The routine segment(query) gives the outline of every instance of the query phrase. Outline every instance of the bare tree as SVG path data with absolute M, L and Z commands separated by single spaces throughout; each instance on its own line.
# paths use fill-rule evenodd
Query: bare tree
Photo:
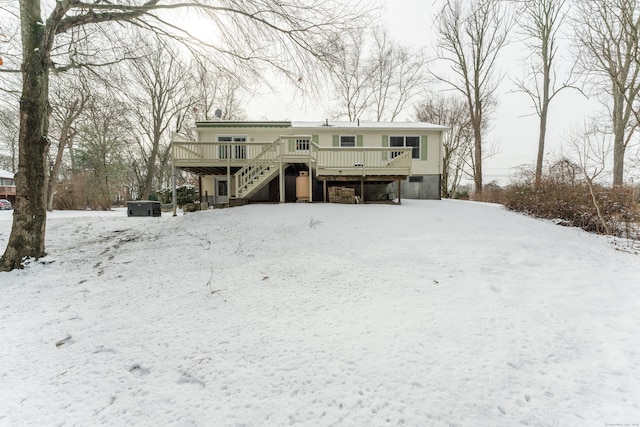
M 637 144 L 634 148 L 630 157 L 630 161 L 631 167 L 629 168 L 632 172 L 630 179 L 632 183 L 635 182 L 637 183 L 640 182 L 640 144 Z
M 19 80 L 20 48 L 20 38 L 19 11 L 16 2 L 12 0 L 0 0 L 0 77 L 0 92 L 11 95 L 11 101 L 18 101 L 20 84 Z M 4 104 L 7 100 L 4 95 L 0 100 L 0 104 Z M 0 105 L 0 107 L 5 107 L 5 105 Z
M 623 185 L 625 152 L 637 127 L 638 119 L 637 98 L 640 91 L 640 6 L 636 0 L 601 0 L 596 2 L 589 0 L 577 0 L 577 15 L 575 27 L 576 35 L 582 48 L 580 56 L 585 73 L 600 76 L 607 82 L 603 91 L 609 95 L 608 104 L 610 108 L 611 124 L 614 137 L 613 146 L 613 186 Z
M 135 138 L 137 150 L 129 150 L 132 171 L 137 183 L 135 192 L 138 197 L 147 198 L 156 190 L 168 186 L 172 175 L 170 156 L 170 143 L 171 133 L 176 132 L 189 135 L 192 130 L 184 124 L 192 121 L 214 119 L 216 110 L 221 110 L 219 119 L 228 120 L 244 117 L 239 91 L 243 83 L 240 79 L 197 58 L 193 58 L 190 66 L 185 65 L 181 59 L 184 55 L 180 55 L 176 48 L 161 40 L 146 42 L 147 48 L 153 46 L 152 51 L 136 61 L 131 61 L 127 75 L 133 76 L 136 89 L 123 94 L 135 108 L 131 110 L 140 129 Z
M 598 179 L 601 179 L 606 169 L 606 162 L 611 150 L 611 146 L 608 140 L 608 134 L 601 132 L 598 128 L 597 123 L 594 119 L 589 126 L 585 124 L 582 129 L 572 131 L 568 138 L 572 153 L 576 160 L 576 164 L 580 173 L 588 186 L 590 195 L 599 220 L 607 236 L 611 234 L 610 226 L 603 216 L 602 210 L 595 189 Z
M 334 89 L 340 102 L 340 111 L 337 115 L 338 118 L 343 117 L 352 122 L 362 118 L 370 108 L 373 103 L 372 78 L 374 71 L 366 57 L 365 49 L 366 37 L 364 31 L 348 32 L 334 43 L 334 58 L 331 70 Z
M 470 121 L 468 108 L 463 100 L 453 96 L 434 96 L 419 104 L 415 109 L 415 116 L 417 120 L 450 127 L 449 131 L 443 135 L 442 171 L 441 190 L 443 197 L 450 198 L 455 194 L 462 179 L 466 174 L 471 161 L 471 152 L 473 148 L 473 129 Z
M 496 61 L 501 50 L 507 43 L 508 34 L 513 24 L 513 19 L 499 0 L 488 0 L 470 3 L 462 0 L 448 0 L 440 12 L 438 25 L 439 33 L 439 57 L 449 62 L 453 76 L 435 75 L 438 79 L 448 84 L 464 96 L 473 129 L 474 147 L 473 154 L 473 172 L 476 197 L 481 199 L 483 185 L 482 176 L 483 146 L 483 133 L 489 115 L 496 102 L 494 95 L 499 83 L 496 71 Z
M 337 42 L 334 51 L 334 65 L 332 69 L 334 90 L 341 105 L 337 117 L 345 117 L 350 121 L 366 118 L 377 121 L 394 121 L 408 106 L 410 101 L 420 94 L 428 82 L 425 70 L 427 62 L 425 56 L 419 52 L 415 52 L 391 39 L 384 28 L 376 28 L 371 32 L 350 33 Z
M 54 78 L 51 93 L 51 122 L 50 132 L 52 141 L 49 160 L 49 172 L 46 189 L 47 193 L 47 210 L 52 211 L 57 180 L 63 164 L 64 152 L 71 147 L 77 134 L 76 122 L 80 117 L 90 96 L 88 86 L 84 78 L 78 75 Z M 55 152 L 51 153 L 51 148 L 55 148 Z
M 220 115 L 219 119 L 226 120 L 238 120 L 244 118 L 245 114 L 242 104 L 242 95 L 243 81 L 236 76 L 223 69 L 216 68 L 202 61 L 195 57 L 191 68 L 193 75 L 190 79 L 193 83 L 191 87 L 192 97 L 194 101 L 193 115 L 196 120 L 215 120 L 215 111 L 220 110 Z
M 375 110 L 375 121 L 394 121 L 406 109 L 409 102 L 425 88 L 427 81 L 427 76 L 425 70 L 427 63 L 425 56 L 418 52 L 414 52 L 390 39 L 385 29 L 376 29 L 374 35 L 373 53 L 370 60 L 372 72 L 371 77 L 373 96 L 373 106 Z
M 13 109 L 9 107 L 0 109 L 0 167 L 8 170 L 14 172 L 17 170 L 17 153 L 19 120 L 17 108 Z
M 110 88 L 95 87 L 91 97 L 85 103 L 77 130 L 79 142 L 74 153 L 76 164 L 75 174 L 84 175 L 86 179 L 86 193 L 88 205 L 95 209 L 108 210 L 124 185 L 127 169 L 127 164 L 124 154 L 126 146 L 131 143 L 132 135 L 130 127 L 130 112 L 129 103 L 114 96 Z
M 181 61 L 177 50 L 161 40 L 148 40 L 147 46 L 152 50 L 142 58 L 130 63 L 130 74 L 135 84 L 135 88 L 129 98 L 134 106 L 133 110 L 141 129 L 141 137 L 139 141 L 145 144 L 142 151 L 145 155 L 146 166 L 144 186 L 141 190 L 141 197 L 147 200 L 153 189 L 159 150 L 162 142 L 170 139 L 171 125 L 177 122 L 181 123 L 180 116 L 185 114 L 193 107 L 193 101 L 189 96 L 187 88 L 188 69 Z
M 20 86 L 18 65 L 19 61 L 19 11 L 15 2 L 0 0 L 0 167 L 15 173 L 18 165 L 19 95 Z
M 575 87 L 570 73 L 566 82 L 559 83 L 557 76 L 556 56 L 558 51 L 558 32 L 567 17 L 566 0 L 528 0 L 523 2 L 520 11 L 520 27 L 527 38 L 525 44 L 530 52 L 529 61 L 529 71 L 525 79 L 516 80 L 516 84 L 519 90 L 529 96 L 539 119 L 538 146 L 536 163 L 535 180 L 536 189 L 541 183 L 549 109 L 551 102 L 559 92 L 566 88 Z
M 267 64 L 277 68 L 290 77 L 306 81 L 318 68 L 313 65 L 329 59 L 327 49 L 338 33 L 362 26 L 358 20 L 368 7 L 364 3 L 333 1 L 309 3 L 301 0 L 282 1 L 239 2 L 235 0 L 189 0 L 177 3 L 165 0 L 117 0 L 101 2 L 88 2 L 81 0 L 61 0 L 43 5 L 41 0 L 19 0 L 21 36 L 22 52 L 22 95 L 20 105 L 19 162 L 16 178 L 17 196 L 10 238 L 0 262 L 0 270 L 6 271 L 21 267 L 23 260 L 29 257 L 39 258 L 45 255 L 46 209 L 45 196 L 49 139 L 49 76 L 52 69 L 62 70 L 119 61 L 127 50 L 127 37 L 117 37 L 123 34 L 123 23 L 178 39 L 195 49 L 207 49 L 219 63 L 245 63 L 245 69 L 253 69 L 257 76 L 260 65 Z M 170 21 L 180 14 L 167 14 L 173 10 L 197 10 L 211 23 L 211 33 L 218 38 L 198 43 L 185 27 Z

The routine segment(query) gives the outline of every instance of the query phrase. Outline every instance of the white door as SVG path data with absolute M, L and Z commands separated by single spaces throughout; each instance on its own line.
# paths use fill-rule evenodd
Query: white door
M 227 178 L 215 178 L 215 204 L 226 204 L 229 202 L 228 183 Z

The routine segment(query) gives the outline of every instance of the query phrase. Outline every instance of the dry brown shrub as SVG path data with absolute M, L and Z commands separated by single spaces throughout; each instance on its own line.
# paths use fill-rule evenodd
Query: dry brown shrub
M 626 187 L 611 188 L 598 185 L 594 186 L 594 193 L 602 216 L 599 216 L 587 183 L 580 179 L 577 167 L 565 160 L 552 164 L 543 176 L 541 184 L 536 188 L 534 172 L 530 169 L 522 169 L 513 183 L 504 192 L 504 204 L 508 209 L 541 218 L 549 219 L 563 225 L 579 227 L 590 232 L 605 234 L 607 229 L 615 236 L 638 240 L 638 224 L 640 224 L 640 211 L 632 188 Z
M 56 192 L 53 201 L 53 208 L 57 210 L 84 210 L 90 207 L 89 206 L 87 191 L 87 179 L 85 175 L 77 175 L 69 179 L 62 181 L 56 184 Z
M 493 181 L 485 185 L 484 185 L 482 194 L 483 201 L 491 203 L 505 204 L 505 189 L 496 182 Z
M 75 174 L 72 178 L 62 181 L 56 185 L 56 192 L 54 196 L 53 208 L 60 210 L 84 210 L 88 209 L 95 210 L 110 210 L 112 207 L 112 201 L 110 197 L 106 196 L 101 192 L 99 187 L 95 185 L 87 174 Z

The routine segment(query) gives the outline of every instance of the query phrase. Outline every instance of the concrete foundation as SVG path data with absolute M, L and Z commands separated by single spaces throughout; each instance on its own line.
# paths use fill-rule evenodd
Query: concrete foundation
M 412 176 L 402 182 L 401 187 L 401 195 L 402 199 L 418 199 L 437 200 L 441 199 L 440 186 L 440 175 L 425 175 L 423 176 Z M 398 197 L 397 183 L 393 182 L 387 186 L 387 191 L 392 199 Z

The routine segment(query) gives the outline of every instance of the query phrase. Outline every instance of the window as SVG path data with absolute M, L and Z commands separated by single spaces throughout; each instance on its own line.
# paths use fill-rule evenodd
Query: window
M 230 146 L 224 145 L 219 145 L 219 159 L 228 159 L 228 147 L 230 147 L 233 159 L 247 159 L 247 148 L 246 144 L 236 144 L 239 142 L 247 142 L 247 136 L 237 136 L 231 135 L 229 136 L 218 136 L 217 138 L 218 142 L 231 142 Z
M 356 147 L 356 136 L 350 135 L 352 136 L 348 136 L 344 135 L 340 137 L 340 147 Z
M 227 180 L 218 180 L 217 183 L 217 196 L 221 196 L 223 197 L 228 195 L 228 191 Z
M 391 136 L 389 139 L 389 143 L 390 147 L 412 147 L 412 159 L 420 159 L 420 136 Z M 399 152 L 392 152 L 392 158 L 400 154 Z
M 295 140 L 295 147 L 296 151 L 308 151 L 310 147 L 310 140 L 307 138 L 299 138 Z

